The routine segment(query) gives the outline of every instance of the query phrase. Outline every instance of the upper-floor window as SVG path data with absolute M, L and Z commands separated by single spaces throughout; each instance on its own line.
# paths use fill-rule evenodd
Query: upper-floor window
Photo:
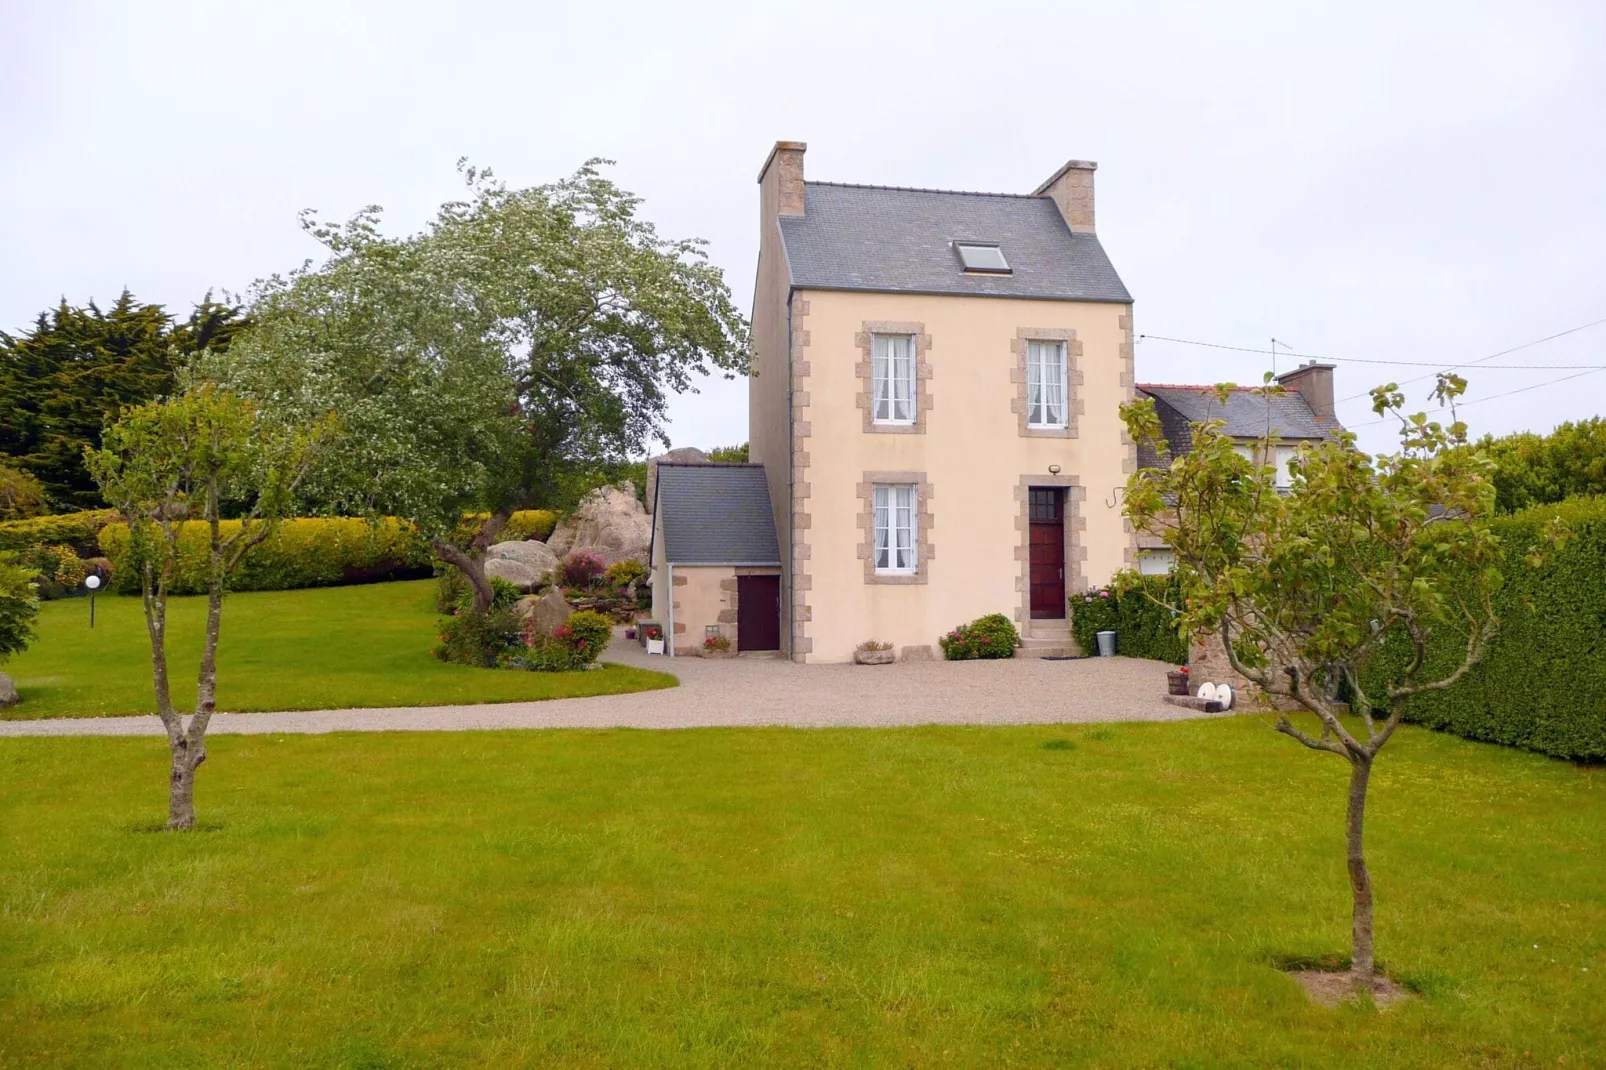
M 1292 486 L 1293 478 L 1290 465 L 1296 454 L 1296 447 L 1280 445 L 1275 448 L 1275 459 L 1276 465 L 1275 486 L 1280 489 L 1286 489 Z
M 1067 424 L 1067 367 L 1065 343 L 1057 341 L 1029 341 L 1027 347 L 1027 394 L 1028 428 L 1065 428 Z
M 993 274 L 1011 274 L 1012 270 L 1000 247 L 996 244 L 984 243 L 956 242 L 955 247 L 964 269 L 968 273 Z
M 914 573 L 917 568 L 916 549 L 917 542 L 916 487 L 910 484 L 888 484 L 874 486 L 873 510 L 874 514 L 874 565 L 876 573 Z
M 914 424 L 916 417 L 916 383 L 914 353 L 914 339 L 912 335 L 877 334 L 872 337 L 872 373 L 873 419 L 875 423 L 894 424 Z

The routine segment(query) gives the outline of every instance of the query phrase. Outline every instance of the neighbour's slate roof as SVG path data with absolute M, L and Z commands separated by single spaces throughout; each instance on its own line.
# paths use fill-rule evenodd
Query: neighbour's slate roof
M 1233 438 L 1258 438 L 1267 432 L 1268 425 L 1282 439 L 1292 441 L 1325 439 L 1343 429 L 1337 421 L 1316 415 L 1302 395 L 1292 391 L 1279 396 L 1256 395 L 1247 388 L 1235 388 L 1223 405 L 1215 395 L 1213 386 L 1137 384 L 1137 390 L 1153 398 L 1164 437 L 1174 455 L 1186 454 L 1191 448 L 1191 424 L 1211 419 L 1223 419 L 1225 434 Z M 1159 459 L 1147 443 L 1139 445 L 1139 467 L 1157 467 Z
M 772 516 L 767 479 L 762 465 L 713 463 L 674 464 L 661 461 L 657 467 L 654 513 L 659 516 L 667 561 L 671 564 L 779 566 L 780 554 Z
M 804 215 L 778 218 L 793 284 L 796 288 L 974 295 L 1130 303 L 1131 297 L 1094 234 L 1072 234 L 1052 199 L 1039 196 L 991 194 L 806 182 Z M 998 244 L 1014 273 L 1008 275 L 966 274 L 952 245 L 956 240 Z

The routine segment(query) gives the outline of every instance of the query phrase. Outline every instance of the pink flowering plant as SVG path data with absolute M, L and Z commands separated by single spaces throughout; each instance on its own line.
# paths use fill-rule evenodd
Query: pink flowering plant
M 1009 618 L 1002 614 L 991 614 L 956 628 L 938 640 L 946 660 L 1003 659 L 1012 658 L 1019 641 L 1018 633 Z

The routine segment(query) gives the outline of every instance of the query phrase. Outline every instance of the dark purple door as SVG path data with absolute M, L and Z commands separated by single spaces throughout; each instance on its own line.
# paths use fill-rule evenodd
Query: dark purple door
M 1030 606 L 1032 619 L 1064 619 L 1067 614 L 1067 606 L 1064 573 L 1065 553 L 1063 509 L 1063 492 L 1061 488 L 1030 488 L 1030 544 Z
M 754 575 L 737 577 L 738 648 L 743 651 L 774 651 L 780 649 L 780 577 L 776 575 Z

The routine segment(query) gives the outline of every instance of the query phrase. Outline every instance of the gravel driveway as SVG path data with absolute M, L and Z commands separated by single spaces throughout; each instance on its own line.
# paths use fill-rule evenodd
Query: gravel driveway
M 901 663 L 887 666 L 799 665 L 771 658 L 706 659 L 647 657 L 634 642 L 615 639 L 606 660 L 672 672 L 681 680 L 678 688 L 641 693 L 573 699 L 458 706 L 324 710 L 300 712 L 218 714 L 213 717 L 210 733 L 242 734 L 582 727 L 670 728 L 779 725 L 805 727 L 1181 720 L 1202 715 L 1164 703 L 1166 664 L 1128 658 Z M 0 736 L 93 735 L 161 735 L 160 723 L 152 716 L 0 722 Z

